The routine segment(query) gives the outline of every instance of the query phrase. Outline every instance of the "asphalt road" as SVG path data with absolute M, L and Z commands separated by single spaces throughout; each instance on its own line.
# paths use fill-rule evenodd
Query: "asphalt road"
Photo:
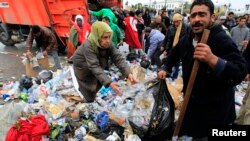
M 21 57 L 25 51 L 25 46 L 24 48 L 25 43 L 23 41 L 22 43 L 16 44 L 14 45 L 16 46 L 6 46 L 1 43 L 0 44 L 0 81 L 4 82 L 14 80 L 20 80 L 22 74 L 25 74 L 25 67 L 22 63 L 22 59 Z M 66 55 L 60 55 L 60 60 L 63 65 L 66 65 Z M 52 64 L 54 63 L 52 58 L 49 59 L 50 64 Z
M 25 66 L 21 63 L 22 59 L 20 57 L 25 50 L 24 47 L 23 43 L 19 44 L 17 44 L 14 46 L 6 46 L 1 43 L 0 44 L 0 81 L 14 80 L 18 80 L 21 76 L 23 74 L 25 74 Z
M 3 45 L 0 41 L 0 82 L 3 82 L 15 80 L 20 80 L 22 74 L 25 74 L 25 66 L 23 65 L 21 56 L 25 53 L 25 42 L 20 43 L 16 44 L 13 46 L 7 46 Z M 70 65 L 67 62 L 66 53 L 64 54 L 59 54 L 60 59 L 62 66 Z M 125 42 L 124 45 L 119 49 L 124 55 L 128 53 L 129 52 L 128 47 L 128 46 Z M 52 58 L 49 58 L 49 62 L 52 66 L 54 63 L 54 62 Z M 36 51 L 36 47 L 35 48 L 34 45 L 32 49 L 34 53 Z

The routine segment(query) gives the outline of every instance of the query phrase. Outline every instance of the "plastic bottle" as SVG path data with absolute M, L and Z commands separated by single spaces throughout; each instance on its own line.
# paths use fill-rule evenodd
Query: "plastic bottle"
M 106 128 L 108 126 L 108 122 L 109 118 L 108 113 L 105 111 L 104 110 L 101 114 L 97 115 L 97 118 L 95 120 L 96 123 L 101 130 Z
M 0 88 L 4 87 L 3 86 L 3 83 L 1 81 L 0 83 Z
M 2 97 L 5 102 L 9 100 L 10 98 L 9 94 L 2 94 Z
M 28 98 L 27 93 L 23 93 L 23 91 L 20 95 L 20 97 L 23 101 L 27 102 L 25 101 L 28 101 Z

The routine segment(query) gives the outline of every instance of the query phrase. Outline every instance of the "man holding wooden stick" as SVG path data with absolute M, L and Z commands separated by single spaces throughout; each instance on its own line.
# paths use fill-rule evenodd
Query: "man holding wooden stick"
M 183 90 L 185 96 L 190 90 L 190 97 L 184 98 L 184 102 L 188 103 L 183 105 L 180 117 L 178 117 L 183 119 L 180 125 L 180 133 L 177 131 L 177 136 L 183 136 L 185 135 L 193 138 L 193 140 L 199 140 L 204 141 L 208 140 L 209 132 L 209 126 L 214 125 L 227 125 L 232 124 L 236 116 L 235 114 L 234 95 L 234 87 L 242 81 L 246 75 L 247 71 L 244 59 L 242 57 L 235 43 L 225 33 L 220 25 L 213 24 L 215 20 L 214 9 L 214 4 L 209 0 L 194 0 L 191 6 L 190 15 L 190 24 L 193 31 L 185 35 L 171 51 L 166 61 L 163 65 L 161 70 L 158 73 L 158 79 L 164 79 L 171 74 L 172 68 L 180 59 L 182 62 L 183 80 L 184 84 Z M 209 28 L 210 32 L 208 39 L 207 37 L 207 42 L 201 41 L 202 33 Z M 193 79 L 191 74 L 195 68 L 198 72 Z M 192 67 L 195 61 L 199 63 L 198 67 Z M 189 81 L 193 81 L 192 88 L 189 87 Z

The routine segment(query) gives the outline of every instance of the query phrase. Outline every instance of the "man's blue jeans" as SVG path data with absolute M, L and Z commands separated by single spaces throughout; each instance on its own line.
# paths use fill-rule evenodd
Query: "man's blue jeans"
M 58 57 L 58 52 L 55 50 L 53 50 L 48 54 L 52 56 L 54 60 L 55 66 L 57 69 L 62 69 L 60 62 L 59 55 Z

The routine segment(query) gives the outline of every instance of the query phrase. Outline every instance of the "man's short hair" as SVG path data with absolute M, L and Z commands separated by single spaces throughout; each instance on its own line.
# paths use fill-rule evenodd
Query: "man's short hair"
M 234 12 L 229 12 L 228 15 L 234 15 Z
M 136 12 L 135 12 L 137 16 L 139 16 L 137 15 L 144 13 L 140 10 L 136 10 Z
M 150 28 L 152 27 L 146 27 L 144 30 L 145 33 L 150 33 L 152 29 Z
M 135 16 L 135 12 L 133 11 L 129 11 L 129 15 L 133 17 Z
M 156 29 L 158 25 L 156 24 L 158 23 L 152 22 L 150 25 L 151 29 Z
M 38 25 L 34 25 L 33 27 L 32 25 L 32 33 L 35 34 L 39 33 L 41 29 L 40 28 Z
M 239 19 L 241 21 L 243 19 L 247 20 L 246 17 L 242 16 L 240 16 Z
M 214 14 L 214 5 L 212 1 L 210 0 L 194 0 L 191 6 L 190 11 L 191 11 L 194 6 L 199 5 L 206 5 L 209 9 L 211 15 Z

